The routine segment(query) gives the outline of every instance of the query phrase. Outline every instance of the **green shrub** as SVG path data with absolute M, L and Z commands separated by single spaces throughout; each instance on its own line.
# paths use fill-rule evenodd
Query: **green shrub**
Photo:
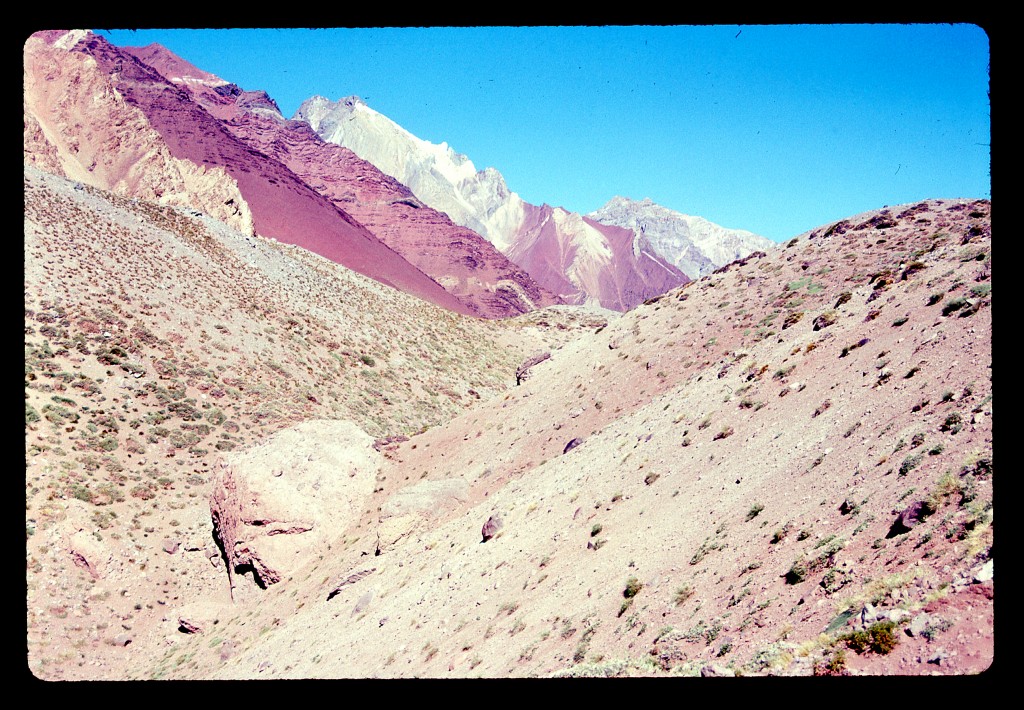
M 942 311 L 942 315 L 946 316 L 968 305 L 967 299 L 963 297 L 957 297 L 946 302 L 943 306 Z
M 841 637 L 841 641 L 845 642 L 846 646 L 854 651 L 858 654 L 862 654 L 870 648 L 871 636 L 867 631 L 862 630 L 848 633 Z
M 791 566 L 785 575 L 786 584 L 794 585 L 804 581 L 807 577 L 808 571 L 806 564 L 801 560 L 796 560 Z
M 804 311 L 796 311 L 788 313 L 782 324 L 782 329 L 784 330 L 799 322 L 804 315 Z
M 675 593 L 673 599 L 676 606 L 679 606 L 686 602 L 694 593 L 693 589 L 689 584 L 685 584 L 678 588 Z
M 87 502 L 91 502 L 94 500 L 95 494 L 87 487 L 81 484 L 75 483 L 71 485 L 70 493 L 75 498 Z
M 837 316 L 834 311 L 827 311 L 816 317 L 813 323 L 813 330 L 817 331 L 830 326 L 836 322 Z
M 898 637 L 895 630 L 897 626 L 895 622 L 887 620 L 875 623 L 866 629 L 845 634 L 839 637 L 836 641 L 843 642 L 849 648 L 860 654 L 864 653 L 869 650 L 881 655 L 886 655 L 892 651 L 898 643 Z
M 626 585 L 623 591 L 623 596 L 628 599 L 635 597 L 637 593 L 641 590 L 643 586 L 636 577 L 630 577 L 627 581 Z
M 962 429 L 963 423 L 963 418 L 959 413 L 953 412 L 947 416 L 942 425 L 939 427 L 941 431 L 947 431 L 953 434 L 957 433 Z
M 896 624 L 892 621 L 882 621 L 874 624 L 868 629 L 870 637 L 870 642 L 871 650 L 882 655 L 886 655 L 892 651 L 898 643 L 898 638 L 895 632 Z
M 923 457 L 922 454 L 918 453 L 907 457 L 903 461 L 900 466 L 898 474 L 900 476 L 904 476 L 920 464 Z
M 840 649 L 824 664 L 815 664 L 813 668 L 813 674 L 816 676 L 829 676 L 846 675 L 846 665 L 845 652 Z

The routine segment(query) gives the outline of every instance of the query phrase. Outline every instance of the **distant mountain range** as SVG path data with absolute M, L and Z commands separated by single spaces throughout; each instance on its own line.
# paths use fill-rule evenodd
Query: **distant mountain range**
M 666 210 L 648 201 L 634 203 L 618 198 L 586 217 L 547 205 L 531 205 L 509 190 L 497 169 L 477 170 L 466 156 L 419 139 L 353 97 L 333 103 L 320 96 L 307 100 L 290 121 L 266 92 L 245 90 L 195 66 L 158 45 L 119 48 L 86 31 L 37 33 L 25 45 L 25 148 L 27 161 L 42 169 L 124 195 L 195 207 L 243 231 L 301 246 L 363 274 L 454 311 L 489 318 L 509 317 L 554 304 L 592 304 L 621 312 L 737 258 L 771 246 L 768 240 Z
M 509 189 L 500 173 L 491 167 L 478 171 L 467 156 L 457 153 L 445 143 L 434 144 L 416 137 L 354 96 L 334 102 L 317 95 L 303 102 L 293 118 L 308 122 L 324 140 L 347 147 L 405 185 L 422 201 L 449 216 L 454 222 L 477 231 L 538 281 L 569 303 L 595 303 L 614 310 L 628 310 L 644 300 L 707 273 L 731 261 L 774 246 L 772 241 L 743 230 L 727 229 L 698 217 L 691 217 L 660 207 L 649 200 L 637 202 L 615 197 L 602 209 L 583 217 L 558 207 L 530 205 Z
M 245 91 L 198 69 L 159 46 L 121 49 L 90 33 L 47 32 L 30 37 L 25 47 L 25 160 L 41 169 L 127 196 L 193 207 L 246 232 L 300 246 L 367 276 L 456 312 L 490 318 L 511 316 L 559 302 L 485 240 L 422 204 L 405 188 L 347 150 L 322 141 L 302 122 L 284 120 L 273 100 L 263 92 Z
M 777 246 L 770 239 L 742 230 L 724 228 L 701 217 L 686 215 L 661 206 L 646 198 L 640 201 L 616 196 L 601 208 L 586 215 L 600 223 L 628 228 L 643 236 L 655 251 L 692 279 L 698 279 L 735 260 L 744 258 L 756 251 L 765 251 Z
M 931 199 L 852 215 L 728 263 L 619 314 L 589 304 L 629 305 L 697 264 L 699 220 L 618 197 L 594 216 L 519 203 L 522 226 L 504 242 L 459 225 L 405 184 L 281 112 L 270 96 L 225 82 L 158 47 L 119 49 L 88 32 L 34 34 L 24 45 L 24 324 L 26 536 L 26 669 L 45 681 L 890 675 L 978 675 L 994 664 L 994 526 L 991 201 L 980 199 Z M 497 207 L 517 204 L 495 171 L 485 171 L 476 196 Z M 676 253 L 656 252 L 660 242 L 678 243 Z

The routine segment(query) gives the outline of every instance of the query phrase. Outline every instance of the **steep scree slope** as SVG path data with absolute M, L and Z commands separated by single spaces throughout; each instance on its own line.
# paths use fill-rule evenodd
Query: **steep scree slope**
M 758 253 L 551 347 L 521 384 L 477 403 L 445 424 L 408 437 L 382 439 L 377 486 L 327 549 L 264 589 L 240 581 L 234 605 L 226 600 L 226 571 L 203 560 L 205 574 L 173 587 L 180 599 L 138 597 L 138 569 L 71 568 L 76 604 L 30 603 L 30 657 L 41 674 L 139 678 L 484 677 L 567 675 L 963 674 L 981 672 L 993 661 L 991 286 L 990 203 L 983 201 L 937 200 L 865 213 L 800 236 L 771 254 Z M 96 475 L 140 475 L 106 469 L 99 453 L 96 470 L 84 461 L 30 469 L 30 516 L 30 581 L 37 590 L 72 559 L 105 559 L 93 548 L 111 544 L 100 523 L 122 525 L 138 549 L 153 550 L 153 535 L 174 542 L 166 516 L 194 516 L 196 535 L 210 534 L 201 499 L 173 498 L 180 510 L 107 519 Z M 125 608 L 129 627 L 150 603 L 165 614 L 124 648 L 118 627 L 91 630 L 75 613 L 116 607 L 122 587 L 143 609 Z M 33 355 L 50 386 L 67 379 L 43 363 L 72 353 L 74 333 L 59 355 L 38 340 L 57 338 L 53 303 L 32 313 Z M 45 663 L 58 630 L 88 646 L 105 644 L 105 667 Z M 50 417 L 27 426 L 32 461 L 49 460 L 65 439 Z M 67 545 L 58 544 L 61 516 L 78 524 Z M 495 536 L 482 543 L 481 526 L 494 515 L 503 521 Z M 66 402 L 53 400 L 48 413 L 70 427 Z M 97 489 L 92 500 L 77 499 L 78 485 Z M 69 257 L 38 250 L 39 263 Z M 171 556 L 177 571 L 195 552 Z M 75 428 L 84 443 L 102 433 Z M 163 566 L 157 585 L 178 575 Z M 212 492 L 203 475 L 196 493 Z

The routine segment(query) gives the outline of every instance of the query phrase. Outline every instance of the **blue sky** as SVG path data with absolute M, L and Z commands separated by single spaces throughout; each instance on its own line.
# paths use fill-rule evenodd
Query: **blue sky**
M 317 93 L 333 100 L 354 94 L 423 140 L 446 143 L 471 159 L 477 168 L 495 167 L 523 199 L 587 214 L 616 195 L 651 199 L 665 207 L 781 241 L 818 226 L 871 209 L 932 198 L 990 198 L 989 39 L 981 28 L 968 24 L 864 25 L 779 25 L 277 29 L 96 31 L 118 46 L 140 46 L 156 41 L 195 65 L 247 90 L 265 90 L 290 118 L 303 100 Z

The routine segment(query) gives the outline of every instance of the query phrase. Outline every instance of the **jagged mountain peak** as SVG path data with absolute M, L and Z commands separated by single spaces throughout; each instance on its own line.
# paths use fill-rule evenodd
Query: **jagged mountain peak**
M 469 157 L 454 150 L 445 142 L 434 144 L 418 138 L 388 118 L 359 104 L 345 105 L 344 100 L 332 103 L 317 96 L 305 102 L 295 116 L 308 121 L 324 140 L 347 147 L 405 185 L 423 202 L 448 215 L 455 223 L 474 230 L 529 273 L 540 285 L 574 303 L 597 302 L 610 309 L 626 310 L 671 287 L 686 283 L 686 276 L 630 234 L 616 232 L 605 225 L 587 223 L 582 216 L 560 207 L 530 205 L 509 188 L 500 172 L 491 166 L 478 171 Z
M 723 227 L 703 217 L 689 215 L 667 208 L 646 197 L 642 201 L 616 195 L 602 207 L 587 215 L 593 219 L 604 224 L 614 225 L 631 229 L 647 238 L 654 249 L 691 278 L 699 278 L 734 260 L 744 258 L 753 252 L 775 248 L 775 243 L 750 231 Z

